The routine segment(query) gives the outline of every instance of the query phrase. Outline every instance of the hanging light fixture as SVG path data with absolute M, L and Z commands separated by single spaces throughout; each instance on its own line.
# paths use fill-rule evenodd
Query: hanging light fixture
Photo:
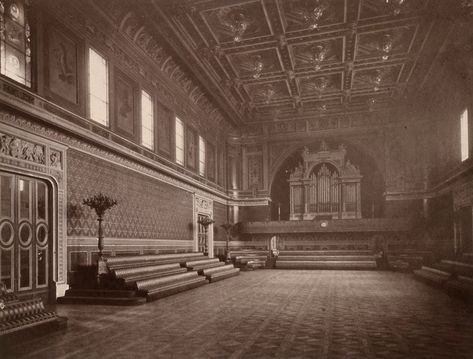
M 388 60 L 393 47 L 393 40 L 391 35 L 389 34 L 385 34 L 382 38 L 380 42 L 379 50 L 381 51 L 382 55 L 381 57 L 383 61 L 384 61 Z
M 302 12 L 302 16 L 304 20 L 307 24 L 309 29 L 312 30 L 316 30 L 320 27 L 319 22 L 321 18 L 322 18 L 324 14 L 326 9 L 326 5 L 320 0 L 316 0 L 315 5 L 313 8 L 309 8 L 309 10 L 305 9 Z
M 377 69 L 374 76 L 372 78 L 372 82 L 374 85 L 373 89 L 374 91 L 378 91 L 380 90 L 380 86 L 382 81 L 382 71 L 381 69 Z
M 252 77 L 255 79 L 259 79 L 261 76 L 263 71 L 264 65 L 262 61 L 262 59 L 260 55 L 256 55 L 252 60 L 253 60 L 252 67 Z
M 393 8 L 393 14 L 396 16 L 400 14 L 401 10 L 402 7 L 405 2 L 405 0 L 385 0 L 386 4 L 392 8 Z
M 322 44 L 313 47 L 312 63 L 315 71 L 319 71 L 321 68 L 321 63 L 325 60 L 327 53 L 327 48 Z

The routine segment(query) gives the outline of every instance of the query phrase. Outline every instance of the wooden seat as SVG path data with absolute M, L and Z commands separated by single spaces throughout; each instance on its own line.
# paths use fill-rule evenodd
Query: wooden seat
M 37 298 L 25 300 L 20 300 L 12 293 L 6 293 L 0 296 L 0 299 L 2 303 L 3 309 L 0 309 L 0 343 L 13 342 L 30 336 L 43 334 L 55 330 L 65 329 L 67 325 L 67 319 L 58 316 L 53 312 L 46 311 L 41 298 Z
M 268 251 L 256 250 L 234 250 L 229 253 L 230 257 L 233 261 L 234 265 L 242 270 L 252 270 L 260 268 L 265 268 L 267 265 L 268 255 Z
M 446 291 L 450 294 L 458 296 L 467 299 L 471 304 L 473 297 L 473 265 L 470 261 L 470 259 L 463 256 L 453 259 L 445 259 L 427 266 L 422 266 L 421 269 L 414 271 L 414 277 L 430 285 L 438 287 Z
M 292 251 L 285 250 L 280 252 L 276 260 L 275 267 L 279 269 L 358 269 L 363 270 L 376 269 L 377 265 L 376 258 L 371 251 L 359 250 L 314 250 L 302 251 L 298 250 Z
M 239 269 L 235 268 L 233 264 L 226 264 L 215 257 L 214 259 L 202 260 L 187 262 L 185 264 L 188 269 L 196 272 L 204 276 L 211 283 L 216 281 L 221 280 L 235 276 L 239 274 Z

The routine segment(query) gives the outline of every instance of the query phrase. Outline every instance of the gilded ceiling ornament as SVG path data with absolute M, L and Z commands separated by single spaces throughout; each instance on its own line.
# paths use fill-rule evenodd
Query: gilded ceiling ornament
M 321 68 L 321 64 L 326 58 L 327 52 L 327 48 L 324 44 L 321 44 L 314 46 L 312 50 L 312 62 L 315 71 L 319 71 Z
M 382 60 L 384 61 L 388 60 L 393 48 L 393 40 L 392 35 L 388 34 L 385 34 L 382 38 L 379 45 L 379 49 L 382 53 Z
M 218 11 L 217 16 L 221 24 L 225 27 L 231 32 L 234 42 L 240 42 L 242 39 L 251 22 L 249 17 L 245 13 L 242 9 L 237 9 L 223 8 Z
M 385 0 L 386 4 L 392 8 L 392 11 L 395 16 L 399 15 L 402 9 L 402 7 L 406 1 L 407 0 Z

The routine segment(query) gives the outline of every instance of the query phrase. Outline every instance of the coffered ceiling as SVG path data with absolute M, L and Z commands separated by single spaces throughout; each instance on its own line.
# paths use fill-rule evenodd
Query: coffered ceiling
M 291 119 L 303 119 L 358 112 L 383 110 L 396 105 L 408 95 L 418 90 L 427 75 L 447 33 L 448 24 L 433 16 L 434 0 L 189 0 L 175 1 L 151 0 L 153 5 L 140 8 L 143 15 L 164 33 L 169 44 L 224 110 L 236 123 L 245 124 Z

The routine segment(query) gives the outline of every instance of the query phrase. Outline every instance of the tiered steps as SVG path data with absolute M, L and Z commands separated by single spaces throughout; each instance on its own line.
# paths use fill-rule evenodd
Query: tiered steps
M 240 270 L 239 268 L 235 268 L 233 264 L 226 264 L 215 257 L 214 259 L 209 259 L 190 261 L 184 263 L 184 264 L 188 270 L 195 271 L 200 274 L 204 276 L 211 283 L 238 275 L 239 275 Z
M 204 261 L 209 259 L 201 253 L 193 252 L 191 253 L 145 255 L 139 256 L 121 256 L 105 258 L 109 273 L 102 278 L 102 287 L 98 289 L 95 283 L 89 283 L 88 287 L 73 288 L 67 291 L 65 296 L 57 299 L 59 303 L 102 304 L 113 305 L 134 305 L 160 298 L 209 283 L 205 276 L 199 276 L 197 271 L 189 272 L 184 263 L 191 261 Z
M 376 269 L 377 267 L 376 259 L 371 251 L 354 250 L 350 251 L 341 250 L 301 251 L 296 250 L 292 251 L 285 250 L 279 252 L 279 255 L 276 261 L 275 267 L 281 269 Z
M 467 254 L 454 259 L 445 259 L 431 265 L 422 267 L 421 269 L 414 271 L 415 277 L 420 280 L 428 284 L 444 289 L 450 294 L 459 296 L 471 300 L 473 299 L 473 259 Z
M 268 256 L 268 252 L 260 250 L 232 250 L 229 254 L 231 259 L 235 266 L 243 270 L 252 270 L 260 268 L 265 268 L 267 264 Z

